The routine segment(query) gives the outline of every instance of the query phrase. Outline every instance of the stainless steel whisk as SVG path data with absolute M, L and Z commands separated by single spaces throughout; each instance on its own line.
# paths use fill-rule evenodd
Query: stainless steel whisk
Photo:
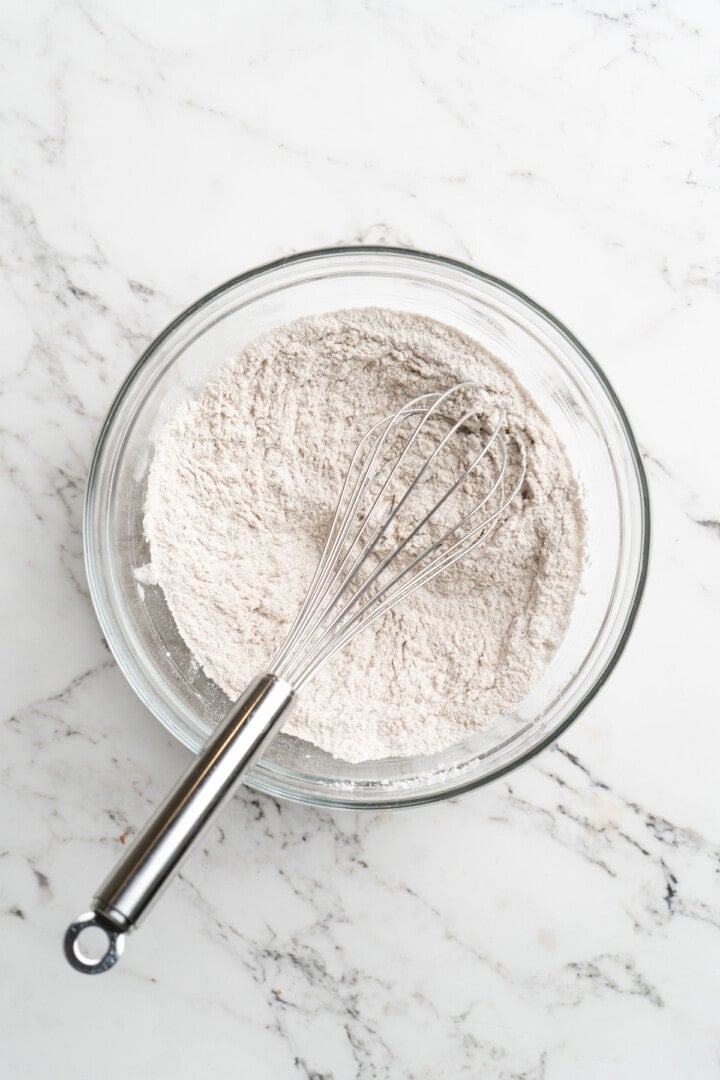
M 178 871 L 184 858 L 199 840 L 293 706 L 296 693 L 354 637 L 407 597 L 487 541 L 523 485 L 527 451 L 517 436 L 508 432 L 503 412 L 487 427 L 482 386 L 463 382 L 443 392 L 423 394 L 373 426 L 361 440 L 350 463 L 320 560 L 297 616 L 269 671 L 251 682 L 97 892 L 90 911 L 71 924 L 65 935 L 65 956 L 77 970 L 94 975 L 112 967 L 123 951 L 125 934 L 136 927 Z M 89 926 L 103 930 L 106 940 L 103 955 L 92 958 L 83 953 L 80 937 Z

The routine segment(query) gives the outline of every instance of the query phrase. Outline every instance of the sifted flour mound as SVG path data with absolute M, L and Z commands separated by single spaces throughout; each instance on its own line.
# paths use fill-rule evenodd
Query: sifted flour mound
M 579 583 L 583 548 L 583 515 L 577 485 L 563 447 L 543 415 L 512 375 L 476 342 L 443 325 L 415 314 L 362 308 L 298 320 L 258 339 L 218 371 L 195 402 L 183 404 L 161 434 L 149 473 L 145 523 L 153 576 L 162 588 L 181 635 L 207 675 L 234 699 L 253 676 L 266 670 L 299 607 L 323 545 L 341 483 L 356 444 L 372 424 L 416 396 L 470 379 L 481 382 L 529 449 L 525 486 L 488 544 L 379 620 L 344 650 L 308 685 L 284 729 L 347 761 L 430 753 L 458 742 L 516 705 L 539 677 L 563 635 Z

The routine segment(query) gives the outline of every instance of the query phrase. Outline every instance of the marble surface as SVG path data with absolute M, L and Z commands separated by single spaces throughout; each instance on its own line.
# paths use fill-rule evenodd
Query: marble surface
M 720 640 L 720 486 L 718 482 L 718 341 L 720 337 L 720 9 L 714 2 L 423 2 L 71 3 L 7 0 L 0 16 L 0 190 L 2 350 L 2 729 L 0 753 L 0 1071 L 8 1080 L 237 1077 L 259 1080 L 473 1077 L 534 1080 L 707 1078 L 720 1075 L 720 944 L 717 645 Z M 137 702 L 105 648 L 87 596 L 80 535 L 83 488 L 98 427 L 121 380 L 146 343 L 185 305 L 222 280 L 253 265 L 302 249 L 355 241 L 414 246 L 464 259 L 513 282 L 562 318 L 598 357 L 629 411 L 643 450 L 652 490 L 655 530 L 650 582 L 635 634 L 608 686 L 556 746 L 502 782 L 447 804 L 396 813 L 334 814 L 240 794 L 111 976 L 84 980 L 64 965 L 60 933 L 186 761 L 186 754 Z

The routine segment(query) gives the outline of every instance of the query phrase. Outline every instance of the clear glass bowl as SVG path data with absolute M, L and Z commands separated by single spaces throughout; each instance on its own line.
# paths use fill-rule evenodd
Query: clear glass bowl
M 564 441 L 582 487 L 587 515 L 587 558 L 581 587 L 567 634 L 544 675 L 518 707 L 474 737 L 434 755 L 351 764 L 336 760 L 312 745 L 281 733 L 246 778 L 250 785 L 276 796 L 323 805 L 376 808 L 415 804 L 450 796 L 497 778 L 548 745 L 576 718 L 613 669 L 630 632 L 645 580 L 649 542 L 649 508 L 646 482 L 636 443 L 620 403 L 594 359 L 556 319 L 511 286 L 458 262 L 427 254 L 389 248 L 356 247 L 304 253 L 243 274 L 202 298 L 165 329 L 145 352 L 118 393 L 102 429 L 89 476 L 84 531 L 87 572 L 94 605 L 107 641 L 128 681 L 148 708 L 186 746 L 197 751 L 229 703 L 221 691 L 200 671 L 179 636 L 159 588 L 139 585 L 133 570 L 149 561 L 142 525 L 147 473 L 156 436 L 182 400 L 197 395 L 215 369 L 261 333 L 302 316 L 352 307 L 378 306 L 422 313 L 477 339 L 514 371 L 545 412 Z

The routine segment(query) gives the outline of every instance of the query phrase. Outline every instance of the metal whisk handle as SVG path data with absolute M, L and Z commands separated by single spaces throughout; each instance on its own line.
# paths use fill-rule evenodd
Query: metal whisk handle
M 139 834 L 95 895 L 90 912 L 80 917 L 68 928 L 65 939 L 65 956 L 76 969 L 89 974 L 99 973 L 111 968 L 122 952 L 125 934 L 137 926 L 179 870 L 182 863 L 215 819 L 275 730 L 285 719 L 293 704 L 295 691 L 288 682 L 273 674 L 265 674 L 255 679 L 231 708 L 176 785 Z M 80 949 L 79 936 L 90 926 L 97 926 L 105 932 L 108 942 L 105 954 L 98 959 L 86 958 Z

